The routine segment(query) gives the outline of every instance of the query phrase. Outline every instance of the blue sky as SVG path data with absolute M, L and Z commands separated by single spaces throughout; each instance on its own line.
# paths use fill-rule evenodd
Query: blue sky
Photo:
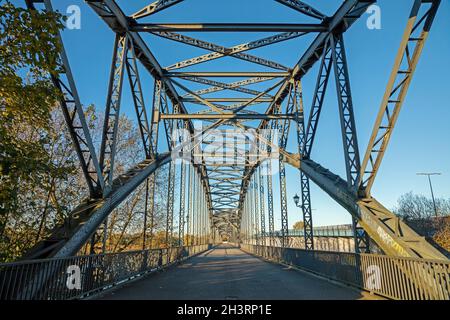
M 444 0 L 437 15 L 389 146 L 373 189 L 373 195 L 387 207 L 392 208 L 400 195 L 410 191 L 430 195 L 426 177 L 416 176 L 416 172 L 431 171 L 444 173 L 433 180 L 436 196 L 450 198 L 450 125 L 450 86 L 448 78 L 450 71 L 450 2 Z M 367 14 L 350 29 L 345 35 L 360 151 L 364 153 L 413 1 L 409 0 L 383 0 L 377 2 L 381 9 L 381 30 L 369 30 L 366 26 Z M 105 104 L 114 35 L 104 23 L 82 0 L 61 0 L 53 1 L 55 7 L 64 13 L 69 5 L 78 4 L 81 9 L 81 30 L 64 30 L 63 37 L 82 102 L 86 105 L 92 103 L 102 108 Z M 151 17 L 146 22 L 265 22 L 296 23 L 315 21 L 271 0 L 186 0 L 181 3 Z M 345 172 L 334 82 L 330 81 L 319 128 L 312 155 L 313 159 L 344 178 Z M 312 184 L 312 202 L 315 225 L 350 223 L 350 215 L 318 188 Z M 314 36 L 308 35 L 302 38 L 248 52 L 255 55 L 274 60 L 288 66 L 295 64 Z M 193 47 L 180 45 L 154 36 L 144 35 L 150 48 L 163 66 L 207 52 Z M 185 33 L 192 36 L 226 46 L 230 46 L 265 37 L 272 34 L 244 33 L 240 34 L 206 33 Z M 211 63 L 198 65 L 187 70 L 196 71 L 207 71 L 211 70 L 232 71 L 234 67 L 248 71 L 264 70 L 257 66 L 232 58 L 226 58 Z M 293 204 L 292 197 L 299 189 L 299 175 L 297 170 L 287 167 L 289 204 L 289 225 L 300 219 L 300 211 Z M 305 107 L 308 114 L 317 72 L 317 65 L 303 79 Z M 152 78 L 141 69 L 141 73 L 147 106 L 151 106 L 153 85 Z M 331 15 L 342 1 L 315 1 L 308 1 L 326 14 Z M 118 1 L 126 13 L 132 13 L 151 1 L 125 1 Z M 130 118 L 135 119 L 127 83 L 123 98 L 122 109 Z M 248 87 L 261 90 L 269 86 L 265 84 Z M 295 139 L 292 135 L 288 148 L 293 151 Z M 266 108 L 262 107 L 251 109 L 262 111 Z M 276 196 L 275 208 L 279 200 Z M 194 89 L 202 87 L 193 85 Z

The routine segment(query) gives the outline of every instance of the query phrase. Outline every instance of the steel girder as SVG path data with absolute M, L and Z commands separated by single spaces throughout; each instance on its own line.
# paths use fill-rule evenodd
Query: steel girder
M 140 19 L 151 15 L 168 8 L 183 1 L 184 0 L 158 0 L 144 7 L 140 10 L 133 14 L 132 15 L 131 17 L 135 19 Z
M 116 37 L 114 46 L 107 99 L 105 113 L 103 132 L 100 153 L 100 163 L 103 173 L 103 177 L 105 184 L 104 193 L 108 193 L 110 191 L 113 180 L 114 172 L 114 163 L 116 152 L 118 129 L 120 113 L 120 108 L 122 92 L 123 78 L 128 48 L 128 36 L 125 34 L 116 34 Z
M 335 14 L 329 18 L 328 29 L 326 31 L 319 33 L 305 52 L 293 69 L 276 94 L 273 102 L 268 108 L 266 113 L 271 113 L 273 109 L 283 101 L 289 92 L 289 85 L 292 79 L 299 79 L 305 75 L 315 63 L 319 61 L 329 36 L 334 33 L 343 33 L 351 27 L 356 20 L 358 20 L 370 5 L 376 2 L 375 0 L 345 0 Z
M 242 87 L 245 86 L 270 80 L 274 79 L 270 77 L 261 77 L 246 79 L 235 82 L 229 84 L 211 80 L 209 79 L 189 77 L 190 78 L 183 78 L 183 79 L 191 81 L 210 85 L 211 87 L 205 89 L 194 91 L 194 95 L 195 94 L 199 96 L 210 93 L 226 90 L 231 90 L 250 94 L 255 96 L 260 94 L 261 92 L 253 90 Z M 183 97 L 189 96 L 193 96 L 188 93 Z M 272 97 L 266 94 L 265 97 Z
M 59 101 L 74 148 L 77 154 L 80 165 L 88 187 L 89 191 L 91 197 L 97 197 L 101 194 L 104 184 L 101 167 L 96 153 L 85 117 L 84 112 L 73 76 L 62 38 L 58 31 L 58 39 L 60 47 L 60 52 L 59 59 L 61 66 L 60 70 L 57 76 L 51 74 L 51 79 L 56 88 L 61 92 L 61 97 Z M 44 11 L 53 12 L 53 8 L 50 0 L 41 1 L 33 0 L 26 1 L 27 9 L 36 10 L 34 3 L 44 3 Z
M 199 24 L 179 23 L 168 24 L 160 23 L 136 23 L 130 26 L 130 30 L 134 32 L 162 32 L 167 31 L 200 32 L 322 32 L 327 30 L 327 24 L 298 24 L 276 23 L 266 23 L 262 24 L 256 23 L 203 23 Z
M 425 1 L 415 0 L 408 21 L 383 98 L 360 170 L 358 185 L 361 195 L 366 197 L 370 196 L 370 192 L 390 139 L 417 65 L 430 29 L 437 11 L 440 4 L 440 0 L 433 0 Z M 425 13 L 419 18 L 420 11 L 424 7 Z
M 448 260 L 445 256 L 419 235 L 398 217 L 380 204 L 375 198 L 359 198 L 354 192 L 352 188 L 348 186 L 347 181 L 310 159 L 305 159 L 299 160 L 299 155 L 294 155 L 284 154 L 284 160 L 291 165 L 301 170 L 316 184 L 349 212 L 387 255 L 443 260 Z
M 274 216 L 273 195 L 272 173 L 272 164 L 270 160 L 266 162 L 267 168 L 267 188 L 268 198 L 267 196 L 268 202 L 268 211 L 269 233 L 269 243 L 270 247 L 275 245 L 274 238 L 275 233 L 274 226 Z
M 311 202 L 309 178 L 300 170 L 300 176 L 301 198 L 302 202 L 301 207 L 303 215 L 304 231 L 304 242 L 306 250 L 314 250 L 313 224 Z M 290 96 L 291 102 L 294 106 L 296 114 L 298 152 L 301 156 L 306 142 L 306 137 L 305 128 L 302 89 L 301 82 L 300 80 L 295 82 L 294 87 L 294 93 Z
M 112 30 L 116 33 L 122 34 L 126 33 L 133 42 L 134 49 L 136 53 L 136 56 L 141 63 L 155 79 L 155 82 L 159 80 L 163 82 L 163 87 L 168 97 L 171 101 L 173 105 L 179 105 L 180 109 L 180 113 L 187 113 L 187 112 L 177 92 L 170 81 L 164 76 L 164 71 L 140 35 L 136 32 L 131 31 L 130 24 L 131 19 L 125 15 L 115 1 L 111 0 L 86 0 L 87 3 Z M 204 179 L 205 188 L 209 189 L 206 171 L 204 167 L 198 165 L 197 169 Z M 162 9 L 166 8 L 170 1 L 161 1 L 163 2 L 154 3 L 156 7 Z M 189 131 L 192 135 L 194 132 L 194 128 L 191 122 L 189 122 Z
M 221 78 L 228 77 L 234 78 L 247 77 L 261 77 L 282 78 L 286 78 L 291 73 L 287 72 L 248 72 L 242 71 L 240 72 L 165 72 L 163 76 L 170 78 L 182 78 L 188 80 L 191 78 L 198 78 L 205 77 L 209 78 L 213 77 L 217 78 L 217 77 Z
M 330 43 L 332 55 L 339 109 L 340 120 L 346 170 L 347 182 L 350 188 L 356 191 L 359 178 L 360 168 L 361 167 L 360 160 L 356 126 L 354 116 L 353 105 L 349 75 L 343 35 L 330 35 Z M 359 226 L 357 218 L 353 218 L 352 226 L 353 225 L 355 241 L 355 250 L 357 253 L 362 252 L 370 253 L 370 240 L 363 228 Z
M 350 187 L 355 187 L 359 177 L 360 165 L 360 161 L 356 127 L 354 116 L 353 106 L 346 54 L 344 46 L 343 34 L 330 36 L 330 39 L 332 51 L 332 56 L 335 76 L 341 126 L 342 139 L 343 143 L 345 161 L 347 176 L 347 180 Z
M 326 41 L 324 49 L 322 55 L 322 59 L 320 65 L 311 107 L 305 134 L 305 139 L 304 143 L 302 147 L 301 153 L 304 158 L 308 158 L 310 156 L 321 113 L 329 78 L 331 72 L 332 62 L 331 53 L 332 51 L 328 41 Z
M 342 35 L 353 23 L 357 19 L 364 13 L 366 8 L 375 1 L 366 1 L 346 0 L 332 17 L 324 19 L 313 8 L 305 6 L 303 2 L 299 1 L 285 1 L 283 0 L 277 1 L 306 14 L 310 13 L 310 15 L 321 20 L 327 20 L 320 25 L 327 27 L 322 29 L 295 67 L 290 72 L 284 73 L 259 73 L 239 72 L 228 73 L 218 72 L 212 73 L 198 72 L 168 73 L 162 68 L 161 68 L 140 36 L 133 28 L 140 25 L 137 25 L 132 18 L 126 17 L 114 1 L 110 0 L 97 1 L 87 1 L 110 27 L 113 31 L 119 34 L 128 36 L 130 40 L 130 47 L 133 46 L 136 57 L 153 76 L 161 83 L 160 88 L 171 102 L 173 106 L 178 106 L 180 114 L 188 114 L 181 99 L 173 86 L 173 80 L 169 77 L 181 77 L 184 79 L 201 79 L 202 83 L 212 85 L 215 87 L 206 89 L 200 94 L 207 93 L 214 90 L 242 88 L 246 84 L 236 85 L 229 84 L 215 85 L 202 77 L 240 76 L 245 77 L 257 76 L 261 79 L 266 78 L 282 77 L 285 78 L 269 107 L 266 112 L 266 115 L 280 114 L 278 110 L 285 98 L 289 95 L 289 91 L 293 82 L 301 79 L 315 63 L 321 59 L 325 62 L 325 66 L 321 68 L 321 73 L 328 77 L 330 69 L 330 56 L 329 52 L 335 56 L 335 61 L 342 59 L 334 46 L 331 46 L 331 51 L 327 48 L 328 39 L 337 40 L 338 50 L 342 48 L 339 41 Z M 419 256 L 432 256 L 436 253 L 431 253 L 426 246 L 421 244 L 419 249 L 411 244 L 409 239 L 402 238 L 403 243 L 399 242 L 397 233 L 399 224 L 401 228 L 400 233 L 405 231 L 416 241 L 414 234 L 410 234 L 408 229 L 387 213 L 380 205 L 375 203 L 373 198 L 362 198 L 355 194 L 354 188 L 341 189 L 343 180 L 341 179 L 334 195 L 334 197 L 349 207 L 359 208 L 360 211 L 354 210 L 352 215 L 356 217 L 358 222 L 372 235 L 377 242 L 387 242 L 381 246 L 389 254 L 412 254 L 420 252 Z M 228 182 L 240 180 L 235 175 L 241 174 L 241 192 L 239 192 L 239 200 L 234 210 L 242 210 L 242 202 L 246 197 L 249 181 L 252 176 L 255 177 L 254 173 L 260 162 L 255 165 L 242 167 L 240 172 L 237 167 L 232 167 L 232 172 L 227 172 L 229 176 Z M 309 159 L 301 159 L 305 164 L 302 169 L 306 176 L 310 178 L 315 182 L 319 181 L 323 184 L 328 193 L 333 194 L 333 186 L 326 183 L 333 183 L 333 179 L 337 177 L 328 173 L 319 166 L 314 167 L 314 163 L 309 165 L 315 169 L 311 171 L 307 168 Z M 235 200 L 237 187 L 232 182 L 228 186 L 217 183 L 213 189 L 222 189 L 227 199 L 222 202 L 224 208 L 216 211 L 227 212 L 220 210 L 230 210 Z M 158 1 L 143 9 L 136 18 L 140 18 L 166 8 L 181 1 Z M 195 167 L 199 173 L 203 177 L 205 193 L 210 197 L 212 193 L 209 189 L 208 181 L 213 179 L 209 177 L 204 164 Z M 224 115 L 224 109 L 216 105 L 212 105 L 207 99 L 203 99 L 207 106 L 219 113 Z M 324 91 L 322 88 L 327 85 L 321 81 L 315 94 L 323 99 Z M 419 49 L 422 47 L 424 38 L 409 37 L 411 43 L 417 41 Z M 209 167 L 208 170 L 221 174 L 226 171 L 224 167 L 217 171 L 215 167 Z M 98 217 L 99 216 L 94 214 L 87 224 L 92 227 Z M 434 17 L 432 8 L 425 19 L 419 19 L 419 21 L 432 21 L 429 17 Z M 154 124 L 159 122 L 160 118 L 158 113 L 153 113 L 154 121 L 152 121 L 152 129 Z M 263 128 L 267 126 L 270 116 L 263 120 L 258 128 Z M 231 25 L 211 25 L 209 27 L 226 29 Z M 394 236 L 388 233 L 384 234 L 379 230 L 385 231 L 383 228 L 383 223 L 386 230 L 394 230 Z M 228 122 L 221 120 L 214 123 L 212 127 Z M 238 111 L 247 106 L 246 104 L 239 106 L 233 108 Z M 360 170 L 361 174 L 358 180 L 363 180 L 364 166 Z M 430 0 L 423 3 L 432 3 L 436 7 L 439 2 Z M 338 68 L 337 75 L 346 74 L 340 71 L 346 71 L 342 68 Z M 191 122 L 187 121 L 189 129 L 192 133 L 193 128 Z M 321 103 L 314 106 L 319 111 L 321 107 Z M 212 201 L 210 198 L 209 209 L 213 208 Z M 197 183 L 197 190 L 201 191 L 200 183 Z M 345 82 L 340 83 L 341 88 L 347 85 Z M 282 156 L 286 156 L 286 152 L 281 149 Z M 236 213 L 238 221 L 243 217 Z M 318 114 L 315 121 L 314 126 L 317 126 Z M 389 251 L 389 244 L 395 243 L 391 247 L 391 251 Z M 205 207 L 198 208 L 204 213 Z M 264 94 L 268 95 L 268 93 L 255 93 L 254 95 Z M 282 126 L 282 131 L 286 130 L 286 126 Z M 199 95 L 197 90 L 193 95 Z M 432 22 L 425 22 L 429 26 Z M 269 214 L 269 230 L 270 228 L 270 216 Z M 246 24 L 245 28 L 249 27 L 254 28 Z M 247 79 L 249 84 L 252 79 Z M 240 122 L 234 124 L 240 126 Z M 273 233 L 273 221 L 272 223 L 272 235 Z M 235 228 L 240 229 L 239 224 Z M 376 238 L 376 232 L 380 234 Z M 125 187 L 120 189 L 125 191 Z M 340 193 L 339 190 L 345 190 Z M 347 190 L 349 193 L 347 198 Z M 191 92 L 188 95 L 192 96 Z M 230 211 L 227 214 L 231 215 Z M 404 52 L 409 51 L 405 49 Z M 342 102 L 342 95 L 340 99 Z M 311 177 L 314 176 L 315 180 Z
M 136 59 L 136 53 L 132 42 L 130 40 L 128 54 L 126 60 L 126 66 L 134 105 L 138 121 L 139 130 L 142 142 L 145 152 L 147 158 L 151 158 L 152 154 L 156 154 L 156 148 L 152 147 L 157 143 L 156 139 L 152 139 L 152 133 L 157 134 L 157 128 L 150 127 L 149 124 L 142 88 L 139 72 Z
M 258 170 L 259 188 L 258 192 L 259 192 L 260 209 L 260 213 L 261 229 L 260 229 L 262 237 L 262 245 L 266 245 L 266 235 L 265 237 L 266 231 L 266 227 L 265 220 L 266 222 L 265 215 L 265 205 L 264 194 L 265 196 L 264 189 L 264 182 L 263 177 L 261 173 L 261 167 L 259 167 Z
M 176 166 L 174 161 L 171 161 L 169 169 L 168 185 L 167 196 L 168 200 L 167 200 L 166 223 L 166 229 L 165 242 L 167 247 L 172 247 L 173 228 L 174 202 L 174 193 L 176 173 Z
M 327 17 L 325 15 L 316 9 L 302 1 L 298 0 L 274 0 L 289 7 L 304 14 L 317 19 L 323 20 Z
M 257 239 L 259 246 L 261 243 L 261 232 L 260 217 L 262 213 L 260 205 L 261 200 L 259 196 L 260 189 L 258 176 L 256 173 L 254 176 L 254 191 L 255 211 L 255 224 L 257 227 L 256 232 L 258 236 Z
M 279 173 L 280 199 L 281 221 L 281 246 L 285 247 L 289 246 L 288 241 L 289 234 L 287 201 L 286 178 L 285 164 L 280 153 L 279 160 Z M 290 121 L 288 120 L 280 121 L 282 120 L 277 120 L 272 122 L 277 127 L 279 136 L 279 148 L 284 149 L 286 148 L 290 126 Z M 286 108 L 286 113 L 294 113 L 294 106 L 295 102 L 292 98 L 292 94 L 296 95 L 295 94 L 295 83 L 291 83 L 289 97 Z M 276 114 L 280 113 L 281 109 L 281 105 L 273 112 Z
M 230 56 L 247 61 L 280 70 L 286 70 L 290 69 L 281 64 L 247 54 L 242 53 L 247 51 L 299 37 L 307 33 L 301 32 L 289 32 L 278 34 L 273 36 L 227 48 L 219 45 L 172 32 L 152 32 L 156 35 L 168 39 L 190 45 L 196 47 L 212 51 L 214 52 L 175 63 L 165 68 L 168 71 L 179 69 L 217 59 L 226 56 Z
M 289 93 L 291 82 L 292 84 L 293 79 L 300 80 L 311 68 L 316 62 L 320 60 L 325 49 L 330 36 L 335 33 L 344 33 L 347 29 L 351 27 L 354 22 L 366 11 L 367 7 L 376 2 L 372 0 L 357 1 L 359 0 L 346 0 L 338 9 L 333 16 L 328 18 L 328 27 L 327 31 L 319 33 L 294 67 L 288 76 L 281 85 L 276 94 L 273 101 L 267 109 L 265 114 L 273 114 L 276 109 L 278 108 Z M 245 193 L 248 183 L 248 179 L 244 179 L 240 192 Z M 251 176 L 251 172 L 255 170 L 256 166 L 248 169 L 245 176 L 247 177 Z M 258 128 L 263 128 L 267 126 L 267 120 L 262 120 Z

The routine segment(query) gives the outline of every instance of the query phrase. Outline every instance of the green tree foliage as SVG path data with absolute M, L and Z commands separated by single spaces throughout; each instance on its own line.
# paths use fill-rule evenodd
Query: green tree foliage
M 29 11 L 15 6 L 8 1 L 3 1 L 0 7 L 0 243 L 7 244 L 9 240 L 4 238 L 6 221 L 17 214 L 19 193 L 21 188 L 26 185 L 40 185 L 48 171 L 55 175 L 64 175 L 66 170 L 55 167 L 46 148 L 55 133 L 51 125 L 51 112 L 55 105 L 58 98 L 58 92 L 54 87 L 49 79 L 49 74 L 55 74 L 58 69 L 58 53 L 60 49 L 57 37 L 58 31 L 63 27 L 61 15 L 53 13 L 42 13 Z M 8 246 L 1 251 L 12 249 Z
M 7 0 L 0 5 L 0 215 L 0 262 L 14 260 L 20 257 L 38 242 L 46 238 L 55 226 L 70 222 L 72 210 L 88 196 L 87 187 L 61 111 L 57 105 L 59 94 L 50 78 L 58 72 L 57 54 L 60 49 L 57 37 L 58 30 L 62 28 L 62 19 L 60 15 L 34 12 L 15 7 Z M 141 248 L 143 240 L 143 216 L 145 200 L 145 186 L 142 185 L 111 213 L 108 222 L 107 252 L 114 252 Z M 119 118 L 119 126 L 114 173 L 117 177 L 145 158 L 138 130 L 134 122 L 125 116 Z M 150 248 L 150 232 L 158 235 L 165 230 L 167 207 L 167 166 L 159 169 L 156 182 L 155 209 L 152 228 L 148 216 L 147 239 Z M 84 109 L 94 145 L 98 151 L 101 141 L 104 116 L 92 105 Z M 101 248 L 101 233 L 92 251 L 87 244 L 80 253 L 98 252 Z M 166 244 L 156 235 L 151 244 L 157 248 Z M 178 241 L 174 236 L 173 243 Z

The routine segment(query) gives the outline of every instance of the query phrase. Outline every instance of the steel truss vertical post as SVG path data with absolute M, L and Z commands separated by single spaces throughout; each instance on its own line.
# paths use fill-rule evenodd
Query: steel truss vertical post
M 188 167 L 188 178 L 189 176 L 188 184 L 188 188 L 189 192 L 187 193 L 188 199 L 188 206 L 186 220 L 186 227 L 187 241 L 187 245 L 190 246 L 191 244 L 191 226 L 190 228 L 191 219 L 192 213 L 191 215 L 192 207 L 192 202 L 193 194 L 192 196 L 193 184 L 193 168 L 191 164 L 189 164 Z
M 204 242 L 204 228 L 203 230 L 204 224 L 204 207 L 205 202 L 204 201 L 204 197 L 202 192 L 202 188 L 200 188 L 200 196 L 201 200 L 200 205 L 201 205 L 200 216 L 200 233 L 199 231 L 200 237 L 200 244 L 202 245 Z
M 151 140 L 151 133 L 149 125 L 145 103 L 143 94 L 142 89 L 140 77 L 136 59 L 136 54 L 134 46 L 132 41 L 129 41 L 129 48 L 128 53 L 126 57 L 126 64 L 127 72 L 136 113 L 138 122 L 139 130 L 141 137 L 142 142 L 145 152 L 147 158 L 151 158 L 151 150 L 150 146 Z
M 145 194 L 144 213 L 144 220 L 143 225 L 144 223 L 143 230 L 143 237 L 142 250 L 146 250 L 146 243 L 147 237 L 146 239 L 147 231 L 147 223 L 149 199 L 149 179 L 146 179 Z
M 157 154 L 158 137 L 159 131 L 159 115 L 162 108 L 162 104 L 163 84 L 161 80 L 155 79 L 154 86 L 153 107 L 151 119 L 150 142 L 150 147 L 151 155 L 154 156 Z
M 253 200 L 254 205 L 255 221 L 255 237 L 256 245 L 260 245 L 260 232 L 259 227 L 260 222 L 259 217 L 261 213 L 259 211 L 259 203 L 258 198 L 259 188 L 258 188 L 256 172 L 255 173 L 253 179 L 253 196 L 254 202 Z
M 361 169 L 356 127 L 354 115 L 348 68 L 343 37 L 342 33 L 337 35 L 332 35 L 330 39 L 332 50 L 332 54 L 337 92 L 340 118 L 345 160 L 348 186 L 356 193 L 357 192 L 360 170 Z M 353 216 L 353 223 L 355 242 L 355 252 L 370 252 L 370 239 L 365 231 L 358 223 L 357 219 Z
M 327 88 L 332 67 L 332 50 L 328 40 L 325 45 L 320 65 L 311 107 L 305 134 L 305 141 L 303 145 L 301 154 L 303 158 L 309 158 L 311 153 L 312 146 L 314 141 L 320 117 L 325 96 Z
M 340 118 L 342 136 L 344 151 L 347 180 L 349 187 L 353 188 L 357 185 L 360 169 L 360 161 L 356 127 L 354 116 L 353 104 L 350 85 L 348 68 L 344 44 L 343 35 L 339 34 L 331 37 L 332 54 L 335 76 Z
M 173 234 L 173 222 L 174 200 L 174 193 L 176 174 L 176 166 L 174 161 L 171 161 L 169 165 L 168 189 L 167 198 L 168 198 L 167 202 L 167 206 L 166 229 L 166 246 L 171 248 L 173 244 L 172 238 Z
M 280 190 L 280 198 L 281 220 L 281 247 L 288 247 L 289 245 L 288 241 L 289 237 L 288 230 L 288 216 L 287 201 L 286 178 L 285 164 L 280 152 L 279 161 L 279 168 Z M 278 130 L 279 136 L 279 148 L 284 149 L 286 148 L 290 126 L 290 121 L 286 119 L 280 124 L 281 121 L 278 120 L 275 122 Z M 286 113 L 293 113 L 293 104 L 288 102 L 286 109 Z M 293 90 L 294 83 L 291 83 L 290 87 L 290 91 L 289 95 L 291 95 Z M 274 113 L 280 113 L 281 109 L 281 104 L 276 109 Z
M 266 163 L 267 185 L 267 191 L 268 211 L 269 233 L 269 244 L 272 248 L 275 244 L 274 237 L 275 236 L 274 227 L 274 218 L 273 195 L 272 171 L 272 160 L 271 156 L 272 150 L 271 144 L 272 140 L 272 130 L 268 134 L 268 139 L 269 143 L 267 145 L 268 159 Z
M 310 190 L 309 178 L 300 169 L 300 177 L 301 195 L 302 203 L 301 207 L 303 215 L 304 229 L 304 241 L 306 250 L 314 250 L 313 224 L 312 217 Z M 306 142 L 304 118 L 303 97 L 301 82 L 299 80 L 294 83 L 295 88 L 294 93 L 291 97 L 295 109 L 297 128 L 297 140 L 300 157 L 302 157 L 302 151 Z
M 388 83 L 373 129 L 372 133 L 363 161 L 359 178 L 359 186 L 360 194 L 365 197 L 370 197 L 371 189 L 377 173 L 390 139 L 415 71 L 425 43 L 438 8 L 440 4 L 440 0 L 428 1 L 415 0 L 403 36 Z M 421 8 L 425 5 L 431 5 L 422 17 L 418 19 Z
M 186 176 L 186 165 L 183 161 L 181 164 L 180 179 L 180 192 L 179 225 L 179 245 L 180 247 L 184 245 L 184 238 L 185 210 L 185 202 Z
M 195 172 L 195 167 L 194 170 L 194 192 L 195 198 L 193 204 L 194 204 L 192 220 L 193 220 L 193 245 L 197 245 L 197 223 L 198 201 L 198 181 L 197 176 Z
M 159 112 L 161 105 L 161 100 L 162 84 L 160 80 L 155 80 L 152 110 L 151 128 L 149 133 L 148 144 L 146 150 L 146 156 L 153 157 L 157 154 L 158 148 Z M 150 236 L 149 240 L 151 249 L 153 245 L 154 225 L 155 204 L 156 184 L 158 171 L 155 171 L 148 179 L 149 187 L 151 195 L 149 199 L 150 219 L 151 219 L 150 226 Z M 135 87 L 139 90 L 137 91 L 132 87 L 132 91 L 136 91 L 137 96 L 143 99 L 141 87 L 138 73 L 136 70 L 136 82 L 139 84 Z M 147 118 L 145 110 L 145 105 L 142 99 L 142 103 L 135 103 L 135 107 L 137 105 L 142 106 L 142 117 L 144 124 L 147 122 Z M 137 66 L 133 63 L 133 67 L 137 70 Z M 142 140 L 146 141 L 145 136 Z
M 266 235 L 265 214 L 265 209 L 264 188 L 264 182 L 263 177 L 261 173 L 262 167 L 261 169 L 261 165 L 258 169 L 259 187 L 260 208 L 261 214 L 260 212 L 261 218 L 261 229 L 262 245 L 266 246 Z
M 106 107 L 101 147 L 100 152 L 100 163 L 103 173 L 103 178 L 105 182 L 105 186 L 104 193 L 107 194 L 111 191 L 114 172 L 114 163 L 116 151 L 118 130 L 123 82 L 123 76 L 126 56 L 127 54 L 128 38 L 127 34 L 116 34 L 110 76 Z
M 154 230 L 155 222 L 155 200 L 157 175 L 158 171 L 155 171 L 148 179 L 149 188 L 151 196 L 150 195 L 149 200 L 148 209 L 151 211 L 149 212 L 150 218 L 150 229 L 149 244 L 150 244 L 149 248 L 152 249 L 153 247 Z
M 85 117 L 85 116 L 70 65 L 60 33 L 58 32 L 57 37 L 60 47 L 60 53 L 58 59 L 61 66 L 58 75 L 50 75 L 52 81 L 55 86 L 61 93 L 59 102 L 73 145 L 78 157 L 89 191 L 91 198 L 98 197 L 102 191 L 104 185 L 101 168 L 96 153 Z M 44 0 L 45 11 L 54 12 L 52 5 L 50 0 Z M 33 1 L 26 1 L 27 7 L 31 10 L 36 10 Z

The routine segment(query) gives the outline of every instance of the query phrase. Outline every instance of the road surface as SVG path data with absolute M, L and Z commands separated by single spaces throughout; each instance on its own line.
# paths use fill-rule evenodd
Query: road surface
M 348 287 L 338 285 L 297 270 L 277 264 L 267 262 L 230 246 L 223 245 L 188 260 L 182 264 L 154 274 L 119 288 L 101 297 L 101 299 L 137 299 L 181 300 L 258 299 L 264 300 L 297 299 L 341 299 L 345 300 L 366 299 L 374 299 L 375 297 Z

